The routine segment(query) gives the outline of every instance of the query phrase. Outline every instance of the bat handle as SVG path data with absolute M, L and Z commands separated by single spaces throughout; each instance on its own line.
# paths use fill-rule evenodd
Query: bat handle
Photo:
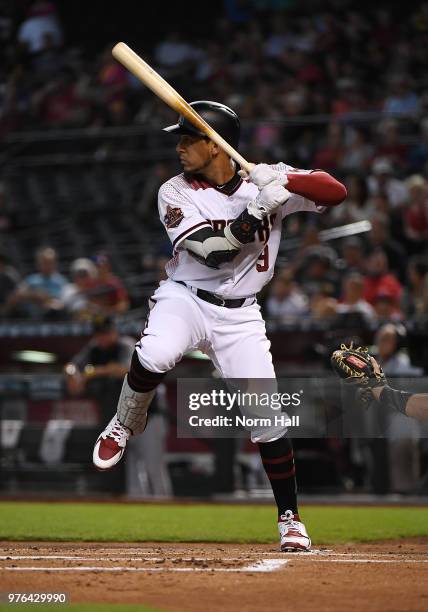
M 237 159 L 234 160 L 237 161 L 243 170 L 248 174 L 250 173 L 255 164 L 249 162 L 240 156 L 239 155 L 240 159 L 239 160 Z
M 254 168 L 255 164 L 246 161 L 246 160 L 242 160 L 246 163 L 242 163 L 238 162 L 245 174 L 243 176 L 244 179 L 247 179 L 252 169 Z M 236 158 L 235 161 L 237 161 Z

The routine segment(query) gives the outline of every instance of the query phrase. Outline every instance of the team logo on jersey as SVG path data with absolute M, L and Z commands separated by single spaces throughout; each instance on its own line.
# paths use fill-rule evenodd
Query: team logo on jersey
M 177 227 L 183 219 L 184 215 L 181 209 L 177 207 L 178 208 L 173 208 L 168 205 L 167 208 L 166 213 L 164 217 L 164 221 L 167 229 L 169 229 Z

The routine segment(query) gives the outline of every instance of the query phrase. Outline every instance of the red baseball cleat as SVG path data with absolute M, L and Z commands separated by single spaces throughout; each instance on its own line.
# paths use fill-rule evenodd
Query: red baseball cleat
M 101 434 L 96 442 L 93 453 L 93 463 L 98 470 L 108 470 L 115 466 L 121 459 L 125 450 L 126 445 L 131 433 L 129 429 L 123 426 L 115 415 Z

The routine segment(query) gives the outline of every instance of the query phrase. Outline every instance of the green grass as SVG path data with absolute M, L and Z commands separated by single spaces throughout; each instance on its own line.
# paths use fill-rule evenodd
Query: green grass
M 42 610 L 45 612 L 49 612 L 53 611 L 58 612 L 140 612 L 160 612 L 160 608 L 155 608 L 142 605 L 113 604 L 103 603 L 99 604 L 95 603 L 89 604 L 64 604 L 60 605 L 48 604 L 43 604 L 39 605 L 35 604 L 15 604 L 11 605 L 7 604 L 0 604 L 0 612 L 27 612 L 30 610 Z
M 97 541 L 142 542 L 146 541 L 167 542 L 225 542 L 266 543 L 275 542 L 277 537 L 274 506 L 258 505 L 210 505 L 206 504 L 180 505 L 68 503 L 46 503 L 0 502 L 0 540 Z M 426 508 L 339 507 L 310 506 L 301 508 L 301 514 L 315 544 L 388 539 L 416 536 L 428 536 L 428 517 Z

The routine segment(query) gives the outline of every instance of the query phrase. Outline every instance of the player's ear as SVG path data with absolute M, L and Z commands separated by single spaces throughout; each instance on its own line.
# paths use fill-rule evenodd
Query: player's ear
M 212 140 L 208 140 L 208 144 L 210 151 L 213 156 L 217 156 L 221 150 L 219 146 L 213 141 Z

